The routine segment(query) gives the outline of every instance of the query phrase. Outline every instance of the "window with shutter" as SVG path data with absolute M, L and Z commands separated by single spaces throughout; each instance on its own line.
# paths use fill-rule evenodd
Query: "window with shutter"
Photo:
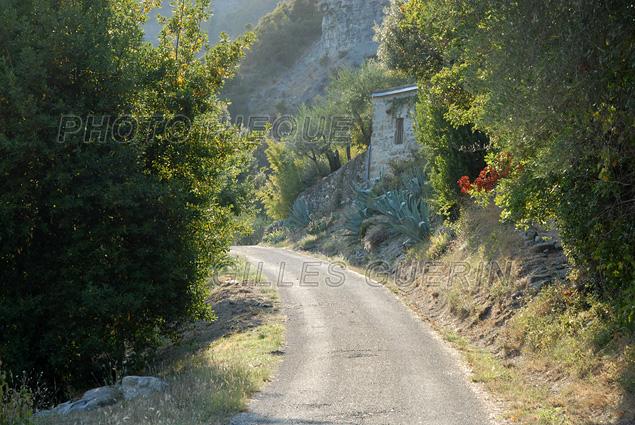
M 399 145 L 403 143 L 404 131 L 404 118 L 396 118 L 396 125 L 394 143 L 395 145 Z

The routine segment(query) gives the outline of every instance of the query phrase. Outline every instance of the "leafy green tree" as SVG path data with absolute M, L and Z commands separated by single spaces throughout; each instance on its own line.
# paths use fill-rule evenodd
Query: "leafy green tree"
M 302 181 L 302 173 L 300 167 L 301 163 L 295 155 L 286 148 L 284 143 L 269 139 L 266 154 L 269 162 L 271 172 L 263 186 L 260 188 L 258 194 L 266 209 L 268 216 L 275 219 L 282 219 L 287 216 L 295 198 L 307 187 Z
M 406 6 L 408 2 L 404 0 L 391 0 L 381 26 L 376 25 L 375 30 L 376 34 L 374 40 L 380 43 L 377 56 L 381 62 L 387 65 L 390 69 L 398 71 L 406 75 L 422 79 L 439 70 L 442 65 L 442 57 L 443 47 L 434 36 L 436 32 L 425 30 L 420 27 L 421 22 L 415 19 L 415 14 L 407 14 Z
M 311 106 L 302 106 L 294 116 L 293 121 L 297 127 L 290 137 L 284 138 L 289 148 L 296 154 L 310 160 L 315 166 L 316 170 L 320 173 L 320 159 L 325 159 L 329 166 L 329 172 L 335 172 L 341 165 L 340 157 L 345 151 L 346 161 L 351 159 L 351 147 L 364 150 L 370 143 L 372 128 L 372 101 L 371 94 L 380 90 L 405 84 L 413 80 L 406 77 L 392 75 L 384 65 L 374 60 L 369 60 L 358 69 L 348 66 L 339 70 L 327 87 L 325 96 L 317 98 Z
M 461 67 L 443 67 L 427 81 L 426 88 L 420 92 L 415 121 L 415 132 L 418 140 L 424 147 L 425 154 L 430 164 L 430 180 L 435 192 L 433 203 L 443 215 L 452 220 L 458 217 L 461 191 L 457 182 L 464 174 L 474 179 L 485 166 L 485 153 L 489 145 L 489 137 L 484 132 L 477 130 L 472 122 L 461 117 L 457 120 L 456 115 L 468 109 L 473 101 L 473 96 L 462 85 L 461 80 L 463 71 Z
M 460 37 L 474 22 L 462 15 L 469 12 L 465 4 L 449 6 L 438 0 L 406 2 L 402 0 L 392 0 L 383 26 L 377 29 L 376 41 L 380 41 L 379 56 L 389 67 L 419 79 L 420 94 L 415 121 L 415 130 L 418 141 L 423 145 L 430 164 L 430 179 L 436 194 L 433 202 L 441 213 L 452 220 L 458 215 L 458 203 L 462 193 L 456 181 L 465 175 L 475 178 L 485 165 L 485 150 L 489 144 L 489 136 L 476 128 L 468 113 L 477 99 L 465 85 L 466 64 L 471 59 L 457 54 Z
M 350 123 L 350 118 L 343 116 L 331 116 L 327 110 L 328 105 L 322 104 L 311 107 L 301 106 L 294 117 L 297 128 L 289 137 L 284 137 L 284 142 L 288 149 L 298 156 L 310 161 L 315 167 L 316 173 L 323 177 L 341 167 L 340 148 L 345 145 L 350 157 L 350 139 L 347 134 Z M 325 158 L 328 163 L 328 169 L 324 169 L 323 164 Z
M 370 143 L 372 131 L 372 94 L 378 91 L 411 83 L 413 82 L 412 77 L 394 74 L 383 64 L 375 60 L 368 60 L 358 69 L 347 67 L 341 69 L 327 86 L 325 99 L 316 101 L 316 106 L 327 118 L 348 117 L 352 123 L 349 133 L 352 143 L 362 148 L 367 147 Z
M 205 300 L 205 283 L 212 267 L 224 262 L 224 255 L 236 227 L 231 208 L 219 196 L 241 167 L 242 153 L 248 146 L 236 131 L 222 122 L 224 112 L 214 96 L 235 65 L 247 40 L 231 43 L 225 40 L 205 54 L 205 62 L 194 59 L 197 50 L 206 49 L 206 36 L 198 29 L 208 3 L 174 0 L 174 16 L 166 21 L 159 48 L 143 42 L 140 28 L 152 3 L 133 0 L 101 0 L 62 2 L 45 0 L 1 0 L 0 31 L 0 236 L 0 350 L 4 367 L 15 372 L 34 371 L 58 388 L 81 387 L 95 380 L 111 379 L 115 371 L 130 370 L 165 336 L 176 337 L 184 323 L 212 316 Z
M 561 232 L 565 246 L 590 287 L 621 302 L 624 320 L 635 320 L 635 256 L 632 244 L 635 233 L 632 217 L 635 213 L 635 173 L 633 157 L 633 120 L 635 69 L 633 58 L 633 5 L 619 1 L 597 2 L 580 0 L 573 5 L 559 0 L 546 9 L 529 2 L 498 5 L 470 40 L 468 54 L 474 49 L 488 52 L 480 70 L 474 65 L 469 73 L 470 83 L 485 101 L 478 107 L 477 124 L 498 137 L 496 143 L 500 149 L 510 151 L 521 158 L 524 169 L 501 186 L 498 200 L 510 218 L 518 222 L 532 220 L 544 223 L 554 220 Z M 478 10 L 486 10 L 483 3 Z
M 511 152 L 520 170 L 503 179 L 496 189 L 497 201 L 504 209 L 504 217 L 519 223 L 530 221 L 556 224 L 560 230 L 565 247 L 590 288 L 611 297 L 620 307 L 624 320 L 634 321 L 635 265 L 632 243 L 635 233 L 631 218 L 634 214 L 633 110 L 635 67 L 633 60 L 633 5 L 622 1 L 599 2 L 591 0 L 557 1 L 546 4 L 527 1 L 516 2 L 412 0 L 403 5 L 402 15 L 392 26 L 403 31 L 416 27 L 425 39 L 437 41 L 444 68 L 436 74 L 457 70 L 456 79 L 425 78 L 433 89 L 445 80 L 453 84 L 442 84 L 446 108 L 442 117 L 456 128 L 467 124 L 490 137 L 490 150 Z M 395 50 L 385 56 L 406 70 L 419 74 L 400 58 L 408 55 Z M 398 49 L 407 44 L 392 43 Z

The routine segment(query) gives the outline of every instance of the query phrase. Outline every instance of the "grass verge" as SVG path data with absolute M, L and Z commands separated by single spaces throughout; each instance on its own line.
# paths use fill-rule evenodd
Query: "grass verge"
M 472 381 L 482 383 L 491 393 L 510 401 L 507 407 L 508 413 L 504 414 L 503 418 L 511 422 L 541 425 L 572 425 L 566 414 L 566 410 L 561 406 L 556 406 L 546 401 L 549 397 L 549 387 L 541 383 L 529 382 L 526 377 L 519 373 L 509 364 L 498 358 L 485 349 L 479 348 L 454 332 L 441 329 L 443 337 L 462 353 L 472 369 Z
M 567 267 L 564 255 L 532 253 L 518 232 L 508 225 L 500 223 L 497 209 L 491 207 L 487 209 L 466 208 L 456 226 L 456 237 L 437 259 L 444 264 L 464 264 L 463 268 L 469 270 L 463 282 L 455 280 L 435 288 L 420 287 L 415 291 L 399 294 L 405 299 L 419 305 L 420 312 L 429 317 L 440 332 L 462 352 L 473 369 L 473 381 L 480 382 L 507 405 L 507 413 L 502 417 L 510 423 L 577 425 L 605 424 L 618 425 L 635 423 L 633 396 L 635 388 L 635 335 L 620 323 L 610 303 L 574 285 L 569 277 L 556 276 L 557 271 Z M 484 273 L 479 279 L 479 265 L 492 262 L 513 265 L 511 271 L 500 276 Z M 545 273 L 552 275 L 550 281 L 537 289 L 532 289 L 530 277 Z M 425 246 L 418 249 L 422 261 L 430 257 Z

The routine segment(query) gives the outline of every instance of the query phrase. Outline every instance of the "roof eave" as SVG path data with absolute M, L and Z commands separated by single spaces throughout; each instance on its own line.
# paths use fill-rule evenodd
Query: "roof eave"
M 383 97 L 398 94 L 407 93 L 412 91 L 416 91 L 418 90 L 418 86 L 414 85 L 415 86 L 410 86 L 394 88 L 377 92 L 374 93 L 369 96 L 372 98 L 379 97 Z

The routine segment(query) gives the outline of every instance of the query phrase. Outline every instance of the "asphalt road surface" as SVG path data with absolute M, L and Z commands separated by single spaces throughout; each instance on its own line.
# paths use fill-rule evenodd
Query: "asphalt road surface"
M 267 280 L 278 287 L 287 329 L 283 360 L 274 379 L 250 403 L 249 410 L 234 417 L 230 424 L 385 424 L 474 425 L 489 424 L 488 414 L 471 387 L 460 364 L 450 350 L 433 332 L 428 325 L 419 319 L 390 292 L 361 275 L 322 261 L 283 249 L 260 247 L 235 247 L 231 252 L 246 257 L 254 265 L 261 268 Z

